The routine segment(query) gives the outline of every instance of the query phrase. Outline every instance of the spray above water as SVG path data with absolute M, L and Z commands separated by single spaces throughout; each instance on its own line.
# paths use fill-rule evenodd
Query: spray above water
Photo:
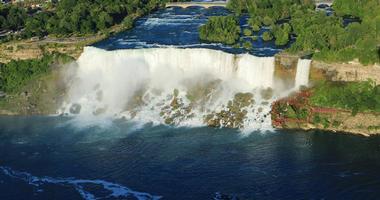
M 164 124 L 180 126 L 208 126 L 238 128 L 248 130 L 271 129 L 270 108 L 271 103 L 277 98 L 276 86 L 274 78 L 274 57 L 258 57 L 247 54 L 236 55 L 208 49 L 178 49 L 174 48 L 142 49 L 107 51 L 87 46 L 77 62 L 77 70 L 71 85 L 66 103 L 62 106 L 61 113 L 76 115 L 81 118 L 106 117 L 117 117 L 140 122 L 152 122 L 156 124 Z

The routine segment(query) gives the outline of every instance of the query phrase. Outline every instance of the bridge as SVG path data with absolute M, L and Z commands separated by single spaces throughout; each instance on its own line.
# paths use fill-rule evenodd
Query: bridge
M 183 8 L 194 7 L 202 7 L 206 8 L 215 7 L 226 7 L 228 3 L 229 0 L 225 0 L 227 1 L 217 1 L 199 2 L 191 2 L 193 1 L 187 2 L 172 2 L 166 3 L 165 7 L 167 8 L 170 7 L 179 7 Z M 316 7 L 317 7 L 324 4 L 325 5 L 332 6 L 334 0 L 314 0 Z
M 205 8 L 216 7 L 226 7 L 228 2 L 228 0 L 226 1 L 219 1 L 201 2 L 172 2 L 166 3 L 165 7 L 167 8 L 170 7 L 179 7 L 183 8 L 194 7 L 201 7 Z

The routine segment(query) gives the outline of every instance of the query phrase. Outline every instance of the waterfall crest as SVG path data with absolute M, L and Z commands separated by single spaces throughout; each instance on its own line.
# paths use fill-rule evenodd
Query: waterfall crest
M 107 51 L 87 46 L 77 62 L 75 77 L 72 81 L 67 100 L 62 107 L 61 113 L 80 116 L 98 116 L 121 117 L 146 122 L 161 123 L 186 126 L 191 125 L 199 126 L 211 124 L 218 127 L 232 127 L 256 129 L 271 128 L 270 106 L 275 97 L 272 90 L 273 86 L 274 62 L 274 57 L 257 57 L 247 54 L 239 55 L 229 54 L 221 51 L 206 49 L 182 49 L 170 48 L 148 49 L 138 49 Z

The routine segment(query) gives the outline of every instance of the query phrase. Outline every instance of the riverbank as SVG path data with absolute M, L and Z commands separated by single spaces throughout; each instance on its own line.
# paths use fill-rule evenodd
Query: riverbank
M 354 115 L 352 114 L 352 110 L 327 107 L 320 107 L 309 104 L 309 98 L 313 95 L 312 91 L 314 87 L 320 83 L 325 81 L 333 83 L 357 83 L 365 81 L 372 80 L 374 84 L 380 85 L 380 67 L 378 64 L 372 65 L 363 65 L 357 61 L 353 61 L 345 63 L 330 63 L 318 60 L 312 60 L 310 68 L 310 84 L 311 88 L 301 92 L 295 93 L 288 97 L 276 101 L 272 106 L 272 123 L 275 128 L 282 129 L 322 130 L 335 132 L 356 134 L 368 136 L 380 134 L 380 112 L 360 112 Z M 302 54 L 291 54 L 284 52 L 275 55 L 275 76 L 282 79 L 289 85 L 294 85 L 298 61 Z
M 57 110 L 62 103 L 66 95 L 67 84 L 65 80 L 68 69 L 67 63 L 71 62 L 74 58 L 58 53 L 46 54 L 41 59 L 37 59 L 18 61 L 12 61 L 9 65 L 5 65 L 2 67 L 16 68 L 20 71 L 1 71 L 4 73 L 13 78 L 13 80 L 4 80 L 2 87 L 7 92 L 4 96 L 0 98 L 0 115 L 47 115 L 56 114 Z M 38 72 L 31 71 L 32 65 L 41 67 Z M 29 67 L 30 71 L 25 73 L 24 69 Z
M 295 93 L 288 97 L 279 100 L 273 103 L 271 112 L 272 118 L 272 123 L 275 128 L 282 129 L 320 130 L 361 135 L 368 136 L 376 135 L 380 134 L 380 112 L 370 111 L 354 113 L 352 110 L 327 107 L 320 107 L 313 105 L 310 100 L 314 94 L 312 89 L 306 89 L 306 90 Z
M 110 36 L 126 30 L 131 27 L 127 28 L 120 24 L 113 26 L 103 33 L 92 34 L 85 36 L 73 36 L 63 37 L 47 36 L 42 39 L 35 38 L 19 40 L 14 40 L 3 43 L 0 43 L 0 63 L 7 63 L 13 60 L 19 60 L 34 59 L 41 58 L 44 54 L 48 53 L 57 52 L 68 55 L 76 59 L 82 54 L 84 46 L 89 46 L 95 43 L 105 39 Z

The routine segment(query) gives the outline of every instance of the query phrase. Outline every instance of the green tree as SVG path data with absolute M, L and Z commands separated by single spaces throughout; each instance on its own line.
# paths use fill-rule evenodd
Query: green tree
M 200 27 L 200 36 L 199 34 L 201 40 L 212 42 L 219 42 L 227 44 L 234 44 L 239 38 L 239 37 L 241 30 L 235 17 L 231 16 L 220 16 L 216 17 L 210 17 L 206 24 Z
M 291 31 L 291 28 L 289 24 L 288 23 L 284 23 L 286 24 L 278 25 L 274 26 L 272 29 L 272 33 L 274 36 L 275 40 L 275 44 L 280 46 L 285 45 L 289 42 L 289 35 Z
M 246 36 L 251 36 L 252 35 L 252 31 L 249 29 L 247 28 L 243 30 L 243 34 Z
M 243 47 L 246 49 L 252 49 L 252 43 L 248 41 L 246 41 L 243 43 Z
M 273 39 L 273 37 L 269 31 L 267 31 L 263 33 L 262 37 L 264 41 L 269 41 Z
M 267 26 L 269 26 L 273 24 L 274 22 L 274 21 L 271 17 L 267 16 L 266 15 L 263 19 L 263 24 Z

